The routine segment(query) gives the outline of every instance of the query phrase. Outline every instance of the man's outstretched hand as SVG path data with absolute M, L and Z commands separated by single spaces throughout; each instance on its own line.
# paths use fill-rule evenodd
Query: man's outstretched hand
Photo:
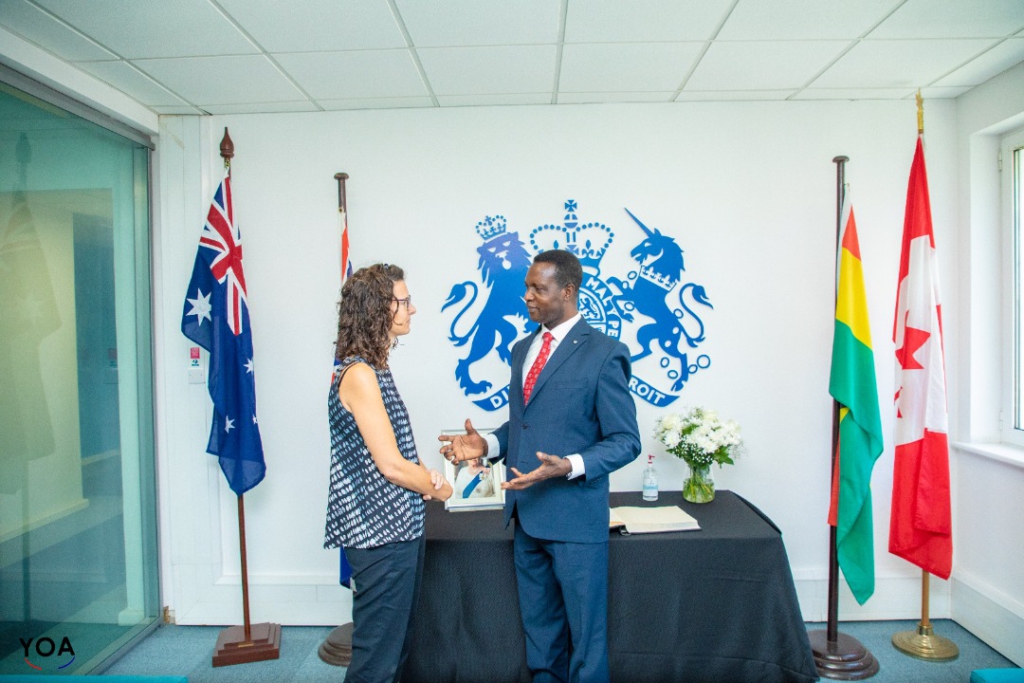
M 511 471 L 516 477 L 502 483 L 501 488 L 508 490 L 522 490 L 540 481 L 556 477 L 566 477 L 572 470 L 572 464 L 565 458 L 537 451 L 537 457 L 541 462 L 540 466 L 524 475 L 517 469 L 513 467 Z
M 470 419 L 466 419 L 465 424 L 466 435 L 457 435 L 443 434 L 438 436 L 438 440 L 443 443 L 439 451 L 445 459 L 454 464 L 467 460 L 472 460 L 487 455 L 488 449 L 486 439 L 475 430 Z

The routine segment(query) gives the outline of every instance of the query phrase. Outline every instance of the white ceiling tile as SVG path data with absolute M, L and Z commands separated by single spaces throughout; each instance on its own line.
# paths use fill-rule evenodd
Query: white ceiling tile
M 751 41 L 747 42 L 716 42 L 711 45 L 686 85 L 685 91 L 725 91 L 755 89 L 764 90 L 795 89 L 801 87 L 845 49 L 848 43 L 844 41 Z
M 440 2 L 433 0 L 396 0 L 395 4 L 413 42 L 416 47 L 476 46 L 497 45 L 552 44 L 557 41 L 560 17 L 560 0 L 518 0 L 512 3 L 505 0 L 447 0 Z
M 325 110 L 383 109 L 406 108 L 417 108 L 432 107 L 433 103 L 430 97 L 393 97 L 389 98 L 362 98 L 327 100 L 319 100 L 318 102 Z
M 148 58 L 248 54 L 258 51 L 208 0 L 161 0 L 157 2 L 134 0 L 36 0 L 42 5 L 106 47 L 126 58 Z
M 551 104 L 551 93 L 528 93 L 523 94 L 476 95 L 444 96 L 438 96 L 438 101 L 441 106 L 483 106 L 508 105 Z
M 905 88 L 807 88 L 795 94 L 791 100 L 846 100 L 850 101 L 869 100 L 897 100 L 913 95 L 917 89 Z
M 429 94 L 408 49 L 340 52 L 275 54 L 273 58 L 315 99 L 345 99 L 387 97 L 421 97 Z
M 854 2 L 843 2 L 816 0 L 740 0 L 717 36 L 717 40 L 764 40 L 851 39 L 858 38 L 900 4 L 900 0 L 858 0 Z
M 189 102 L 198 106 L 218 104 L 264 102 L 293 101 L 305 97 L 265 57 L 253 55 L 238 56 L 199 57 L 191 58 L 135 60 L 134 65 Z M 216 78 L 205 78 L 205 74 L 216 74 Z
M 204 110 L 213 115 L 233 114 L 286 113 L 319 111 L 316 105 L 306 99 L 301 101 L 277 102 L 204 105 Z
M 13 32 L 69 61 L 114 59 L 118 56 L 73 30 L 38 7 L 23 0 L 0 0 L 0 24 Z
M 550 92 L 554 85 L 556 49 L 554 45 L 527 46 L 461 47 L 455 48 L 424 48 L 417 51 L 434 93 L 438 95 L 458 95 Z
M 130 95 L 159 113 L 235 113 L 449 106 L 547 105 L 582 102 L 861 99 L 906 99 L 920 86 L 928 98 L 954 98 L 1024 60 L 1024 0 L 503 0 L 303 0 L 289 4 L 273 0 L 0 0 L 0 33 L 22 37 Z
M 336 51 L 340 50 L 405 48 L 406 42 L 386 0 L 305 0 L 287 3 L 276 0 L 219 0 L 221 6 L 268 52 Z
M 161 106 L 159 105 L 150 107 L 155 113 L 162 115 L 196 115 L 203 114 L 204 111 L 194 107 L 188 106 Z
M 947 38 L 1000 37 L 1012 34 L 1024 26 L 1024 3 L 1020 0 L 972 0 L 968 3 L 961 0 L 909 0 L 882 24 L 870 34 L 869 38 Z
M 168 106 L 183 105 L 187 103 L 147 76 L 123 61 L 104 61 L 102 62 L 80 62 L 77 66 L 106 82 L 147 106 L 160 105 Z
M 670 103 L 675 95 L 675 90 L 660 92 L 599 92 L 559 93 L 558 98 L 558 104 L 588 103 L 643 102 L 653 102 Z
M 928 84 L 991 45 L 994 41 L 983 39 L 964 39 L 960 40 L 864 40 L 844 55 L 812 84 L 814 88 L 917 88 Z
M 704 0 L 700 2 L 680 2 L 676 0 L 587 0 L 583 2 L 569 2 L 566 16 L 565 43 L 594 42 L 674 42 L 710 39 L 734 0 Z
M 704 43 L 692 42 L 688 43 L 662 43 L 644 44 L 632 43 L 564 45 L 559 85 L 559 92 L 609 92 L 674 91 L 678 89 L 704 47 Z
M 730 91 L 685 91 L 679 94 L 675 101 L 679 102 L 720 101 L 780 101 L 785 100 L 794 92 L 793 88 L 782 90 L 752 90 Z
M 1024 38 L 1012 38 L 1006 40 L 980 55 L 959 69 L 935 82 L 934 86 L 948 86 L 952 87 L 967 86 L 975 86 L 999 74 L 1024 60 Z

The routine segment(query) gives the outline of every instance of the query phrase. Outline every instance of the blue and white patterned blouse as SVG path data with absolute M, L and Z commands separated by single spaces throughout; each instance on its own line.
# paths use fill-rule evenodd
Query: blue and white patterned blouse
M 425 511 L 424 502 L 420 494 L 389 482 L 378 469 L 357 427 L 354 417 L 341 403 L 338 393 L 343 370 L 354 363 L 367 361 L 359 357 L 345 358 L 337 369 L 328 400 L 328 406 L 331 436 L 331 459 L 330 482 L 324 548 L 340 547 L 369 548 L 393 542 L 413 540 L 423 535 Z M 413 463 L 420 464 L 407 410 L 395 386 L 391 371 L 374 368 L 385 406 L 402 456 Z

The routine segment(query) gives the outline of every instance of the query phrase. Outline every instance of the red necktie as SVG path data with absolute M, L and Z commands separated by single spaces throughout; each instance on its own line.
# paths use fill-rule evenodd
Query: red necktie
M 536 382 L 550 354 L 551 344 L 553 340 L 553 335 L 549 332 L 545 332 L 543 336 L 543 343 L 537 357 L 527 375 L 524 385 L 524 403 L 528 402 Z

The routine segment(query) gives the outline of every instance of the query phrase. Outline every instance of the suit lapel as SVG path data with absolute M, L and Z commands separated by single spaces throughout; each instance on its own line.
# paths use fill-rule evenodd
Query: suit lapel
M 546 382 L 569 357 L 586 342 L 591 330 L 585 319 L 581 318 L 571 329 L 564 339 L 560 342 L 545 365 L 535 384 L 531 397 L 531 404 Z

